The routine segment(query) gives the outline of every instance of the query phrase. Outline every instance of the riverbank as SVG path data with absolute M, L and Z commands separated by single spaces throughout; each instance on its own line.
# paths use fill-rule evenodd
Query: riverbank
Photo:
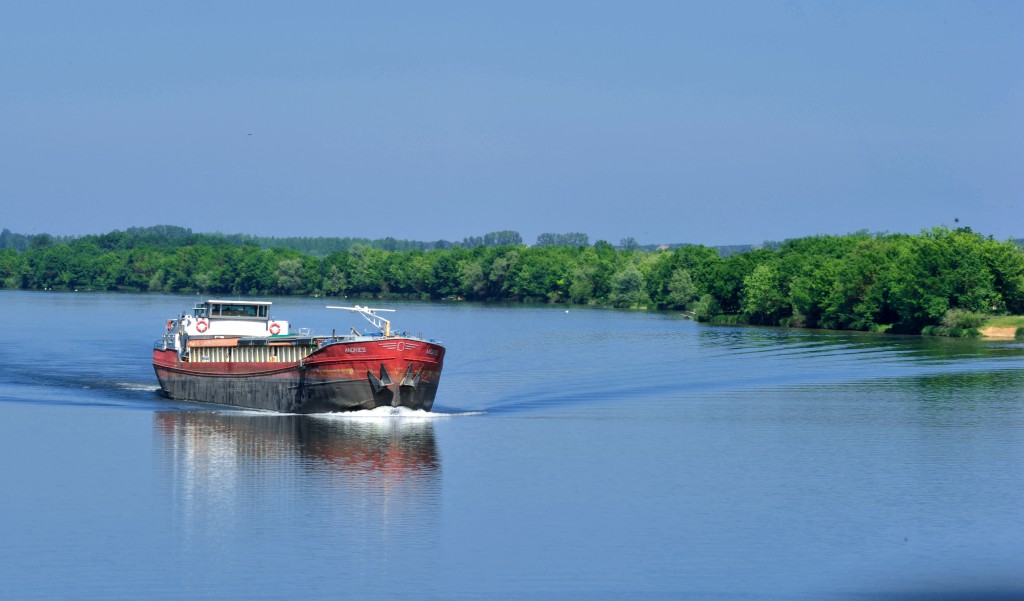
M 934 228 L 917 235 L 859 234 L 794 239 L 769 247 L 723 257 L 710 247 L 692 246 L 648 252 L 599 241 L 592 246 L 473 246 L 428 250 L 391 251 L 360 246 L 318 257 L 287 248 L 262 249 L 224 239 L 114 233 L 59 242 L 37 235 L 25 250 L 0 249 L 0 288 L 27 290 L 88 290 L 152 292 L 217 296 L 294 296 L 450 299 L 490 302 L 548 303 L 687 311 L 699 321 L 853 331 L 886 331 L 953 337 L 978 336 L 989 312 L 1024 315 L 1024 251 L 1013 242 L 999 242 L 967 229 Z M 994 327 L 1023 327 L 1019 324 L 988 324 Z
M 1000 316 L 987 319 L 978 329 L 979 333 L 986 338 L 1001 339 L 1024 339 L 1024 316 L 1014 315 L 1012 316 Z

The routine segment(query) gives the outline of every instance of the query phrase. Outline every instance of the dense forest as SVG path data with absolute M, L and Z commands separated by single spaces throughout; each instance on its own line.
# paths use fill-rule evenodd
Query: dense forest
M 544 234 L 534 246 L 524 246 L 517 232 L 498 232 L 456 243 L 421 243 L 391 240 L 308 238 L 271 245 L 272 239 L 216 234 L 195 234 L 185 228 L 158 226 L 84 237 L 25 236 L 4 230 L 0 238 L 0 288 L 34 290 L 108 290 L 201 293 L 215 295 L 282 295 L 365 296 L 586 304 L 682 310 L 701 320 L 817 328 L 916 332 L 938 328 L 954 332 L 975 327 L 986 314 L 1024 314 L 1024 249 L 1012 241 L 1001 242 L 966 229 L 935 228 L 916 235 L 865 233 L 800 238 L 732 254 L 696 244 L 651 250 L 626 239 L 617 247 L 601 240 L 591 245 L 584 234 Z

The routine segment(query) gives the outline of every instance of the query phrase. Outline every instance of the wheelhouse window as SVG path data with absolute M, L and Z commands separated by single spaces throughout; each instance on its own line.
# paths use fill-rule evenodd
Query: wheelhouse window
M 218 302 L 213 302 L 209 304 L 209 317 L 214 318 L 251 319 L 268 319 L 269 304 L 232 303 Z

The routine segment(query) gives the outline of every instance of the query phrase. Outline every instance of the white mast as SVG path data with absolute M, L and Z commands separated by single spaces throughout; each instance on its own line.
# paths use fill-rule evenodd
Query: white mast
M 376 314 L 378 312 L 394 312 L 394 309 L 372 308 L 357 305 L 353 307 L 335 306 L 327 306 L 328 309 L 341 309 L 359 313 L 370 323 L 375 327 L 382 331 L 385 337 L 390 337 L 390 321 Z

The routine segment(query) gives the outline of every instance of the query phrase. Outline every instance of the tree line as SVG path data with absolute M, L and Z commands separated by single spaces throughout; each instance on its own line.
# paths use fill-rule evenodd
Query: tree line
M 194 234 L 181 228 L 161 232 L 151 229 L 66 239 L 35 235 L 22 250 L 11 245 L 0 250 L 0 287 L 30 290 L 109 290 L 240 295 L 283 295 L 362 296 L 588 304 L 686 311 L 699 320 L 815 328 L 920 332 L 924 328 L 971 328 L 984 314 L 1024 314 L 1024 250 L 1012 241 L 1001 242 L 964 228 L 951 229 L 939 227 L 914 235 L 865 233 L 800 238 L 725 256 L 714 248 L 695 245 L 652 251 L 628 243 L 618 248 L 603 240 L 590 245 L 580 233 L 548 238 L 543 245 L 524 246 L 515 232 L 496 232 L 483 243 L 428 249 L 389 249 L 359 244 L 321 256 L 287 247 L 262 248 L 252 240 L 234 240 L 221 235 Z
M 271 237 L 242 234 L 194 233 L 190 228 L 168 225 L 133 227 L 126 230 L 80 237 L 68 236 L 53 236 L 49 234 L 28 235 L 14 233 L 5 227 L 0 233 L 0 250 L 9 249 L 23 251 L 31 248 L 78 241 L 94 243 L 104 250 L 123 250 L 145 245 L 163 249 L 194 245 L 231 246 L 253 246 L 264 249 L 287 248 L 322 258 L 334 252 L 344 252 L 358 246 L 390 251 L 443 250 L 460 247 L 523 245 L 525 241 L 518 232 L 510 230 L 492 232 L 479 236 L 468 236 L 459 241 L 438 240 L 430 242 L 398 239 L 391 237 L 373 239 L 358 237 Z M 536 240 L 535 246 L 564 245 L 587 246 L 588 236 L 582 233 L 541 233 Z M 648 245 L 647 250 L 654 250 L 656 245 Z

